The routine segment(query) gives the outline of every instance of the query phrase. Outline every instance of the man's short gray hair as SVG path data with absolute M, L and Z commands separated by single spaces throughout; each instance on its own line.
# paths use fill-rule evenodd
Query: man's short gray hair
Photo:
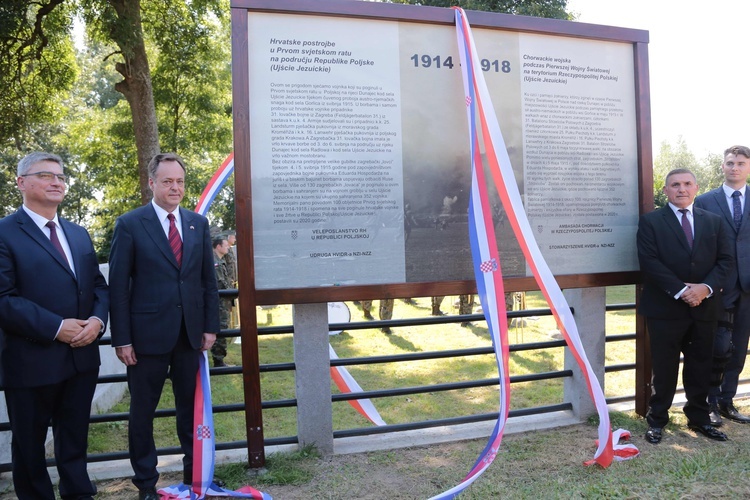
M 57 163 L 64 169 L 63 161 L 60 156 L 51 153 L 41 152 L 32 152 L 20 160 L 17 167 L 17 176 L 21 176 L 27 174 L 31 167 L 38 162 L 47 161 L 51 161 Z

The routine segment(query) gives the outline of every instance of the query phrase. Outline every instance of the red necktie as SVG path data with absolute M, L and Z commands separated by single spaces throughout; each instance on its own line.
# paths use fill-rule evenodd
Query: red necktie
M 681 222 L 682 228 L 686 236 L 689 247 L 692 248 L 693 242 L 693 235 L 692 228 L 689 221 L 687 217 L 688 209 L 678 209 L 682 213 Z
M 179 267 L 181 266 L 182 258 L 182 241 L 181 239 L 175 223 L 175 217 L 172 213 L 168 214 L 169 224 L 168 240 L 177 262 Z
M 68 258 L 64 251 L 56 232 L 56 225 L 53 221 L 49 221 L 44 225 L 49 228 L 50 232 L 50 241 L 60 254 L 65 262 L 69 264 Z

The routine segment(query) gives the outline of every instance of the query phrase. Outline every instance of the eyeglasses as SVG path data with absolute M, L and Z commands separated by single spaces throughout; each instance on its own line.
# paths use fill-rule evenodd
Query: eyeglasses
M 20 177 L 36 176 L 41 180 L 47 182 L 51 182 L 55 178 L 61 182 L 65 184 L 67 180 L 67 176 L 64 174 L 59 174 L 47 171 L 42 171 L 26 174 L 20 175 Z

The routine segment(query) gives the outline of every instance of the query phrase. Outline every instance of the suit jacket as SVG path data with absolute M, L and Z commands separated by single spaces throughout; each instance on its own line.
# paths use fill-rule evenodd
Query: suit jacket
M 67 344 L 54 340 L 63 318 L 87 319 L 93 315 L 99 318 L 106 324 L 109 305 L 109 298 L 106 281 L 100 271 L 93 245 L 87 230 L 60 217 L 59 222 L 69 244 L 76 272 L 75 275 L 45 234 L 22 208 L 0 221 L 0 346 L 0 386 L 16 388 L 32 387 L 58 383 L 78 373 L 97 369 L 100 363 L 98 342 L 94 342 L 84 347 L 72 348 Z
M 746 201 L 743 211 L 741 227 L 737 230 L 722 187 L 720 187 L 696 197 L 695 206 L 707 210 L 720 216 L 726 223 L 726 234 L 735 249 L 736 259 L 736 266 L 728 277 L 723 295 L 724 308 L 732 308 L 740 292 L 750 293 L 750 202 Z M 750 195 L 750 190 L 746 190 L 746 196 Z
M 113 347 L 132 345 L 136 353 L 155 355 L 168 353 L 175 347 L 184 321 L 191 347 L 200 349 L 203 333 L 217 333 L 219 329 L 219 308 L 217 287 L 208 221 L 205 217 L 179 207 L 182 227 L 183 249 L 182 266 L 178 265 L 153 206 L 149 203 L 118 218 L 115 226 L 110 255 L 111 332 Z
M 721 302 L 721 290 L 734 266 L 735 256 L 734 250 L 726 233 L 726 226 L 719 216 L 694 206 L 694 241 L 691 249 L 677 218 L 669 205 L 640 217 L 637 238 L 637 245 L 640 266 L 644 282 L 644 287 L 638 311 L 645 316 L 660 319 L 678 319 L 691 318 L 699 320 L 717 320 L 723 308 Z M 691 309 L 683 300 L 673 298 L 685 285 L 685 283 L 705 283 L 713 289 L 713 295 L 698 306 Z

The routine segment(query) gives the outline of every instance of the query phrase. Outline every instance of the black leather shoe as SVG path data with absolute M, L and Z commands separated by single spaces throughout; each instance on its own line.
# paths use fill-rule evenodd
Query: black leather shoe
M 735 422 L 744 423 L 750 423 L 750 417 L 746 416 L 739 412 L 733 403 L 723 404 L 719 403 L 719 414 Z
M 709 412 L 710 424 L 715 427 L 719 427 L 723 425 L 723 421 L 720 414 L 718 405 L 714 404 L 709 406 Z
M 160 497 L 157 492 L 155 488 L 148 488 L 139 490 L 139 500 L 160 500 Z
M 659 444 L 662 439 L 662 428 L 654 427 L 649 427 L 645 434 L 645 438 L 649 443 L 654 444 Z
M 688 428 L 694 432 L 702 434 L 706 437 L 713 440 L 720 441 L 727 441 L 728 439 L 725 433 L 721 432 L 713 426 L 709 424 L 702 425 L 688 424 Z

